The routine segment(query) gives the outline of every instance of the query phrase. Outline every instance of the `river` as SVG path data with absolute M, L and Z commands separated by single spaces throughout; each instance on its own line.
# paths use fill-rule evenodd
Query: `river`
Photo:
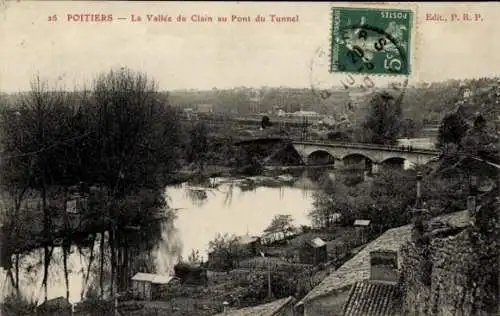
M 248 234 L 253 235 L 260 235 L 269 224 L 274 216 L 280 214 L 290 214 L 295 220 L 294 224 L 301 225 L 309 224 L 308 211 L 312 209 L 312 195 L 302 188 L 291 186 L 272 187 L 258 186 L 254 189 L 246 191 L 237 186 L 225 183 L 214 189 L 207 190 L 206 199 L 199 201 L 189 198 L 187 192 L 190 188 L 186 183 L 181 187 L 167 187 L 167 195 L 171 200 L 172 208 L 178 208 L 178 217 L 175 222 L 175 226 L 178 230 L 182 241 L 182 256 L 186 259 L 192 249 L 198 249 L 204 255 L 208 248 L 208 242 L 214 238 L 218 232 L 240 235 Z

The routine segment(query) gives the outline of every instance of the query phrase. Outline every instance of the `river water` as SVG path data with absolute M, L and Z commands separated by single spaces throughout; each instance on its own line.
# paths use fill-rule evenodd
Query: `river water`
M 222 184 L 216 189 L 207 190 L 206 200 L 198 201 L 189 198 L 186 192 L 190 188 L 185 184 L 181 187 L 173 187 L 167 188 L 167 194 L 171 199 L 172 208 L 178 208 L 178 217 L 174 223 L 179 232 L 182 242 L 182 256 L 186 259 L 192 249 L 198 249 L 204 255 L 208 248 L 208 242 L 214 238 L 218 232 L 240 235 L 260 235 L 269 224 L 274 216 L 280 214 L 290 214 L 295 220 L 294 224 L 301 225 L 310 224 L 308 213 L 312 208 L 312 194 L 299 187 L 290 186 L 272 187 L 259 186 L 252 190 L 244 190 L 236 185 Z
M 162 232 L 162 239 L 153 253 L 153 264 L 158 274 L 169 274 L 180 256 L 186 260 L 193 249 L 198 250 L 202 258 L 207 259 L 208 244 L 219 232 L 238 235 L 260 235 L 276 214 L 289 214 L 293 216 L 295 225 L 310 225 L 308 213 L 313 207 L 313 198 L 314 182 L 306 172 L 299 177 L 281 177 L 244 179 L 226 178 L 211 179 L 210 188 L 194 187 L 186 183 L 166 188 L 166 197 L 170 207 L 176 209 L 176 218 L 173 223 L 166 223 Z M 89 285 L 98 283 L 99 260 L 94 260 L 89 273 L 87 273 L 90 250 L 82 253 L 73 245 L 68 261 L 70 292 L 70 302 L 75 303 L 80 301 L 83 293 L 88 291 Z M 42 286 L 43 270 L 43 249 L 38 249 L 22 256 L 20 260 L 20 292 L 31 301 L 43 302 L 44 290 Z M 66 295 L 66 290 L 63 265 L 62 248 L 55 246 L 49 268 L 47 292 L 48 299 Z M 0 272 L 0 293 L 5 295 L 13 288 L 5 270 Z M 94 253 L 97 259 L 99 255 L 99 240 L 95 240 Z M 271 183 L 264 184 L 271 179 Z

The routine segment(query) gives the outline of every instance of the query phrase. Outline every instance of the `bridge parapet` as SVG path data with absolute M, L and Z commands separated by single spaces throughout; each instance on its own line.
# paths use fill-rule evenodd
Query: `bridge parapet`
M 370 144 L 354 143 L 334 143 L 302 141 L 292 141 L 292 144 L 297 152 L 298 152 L 306 164 L 308 161 L 308 157 L 314 153 L 319 151 L 328 153 L 330 155 L 337 161 L 341 161 L 350 156 L 354 155 L 363 156 L 368 159 L 373 163 L 378 164 L 391 159 L 402 159 L 414 164 L 425 164 L 441 154 L 439 150 L 417 149 L 407 150 L 403 148 L 395 146 L 383 146 Z
M 362 143 L 344 142 L 326 142 L 304 141 L 300 141 L 292 140 L 293 145 L 294 144 L 302 145 L 321 146 L 340 147 L 347 148 L 368 149 L 372 149 L 385 151 L 398 152 L 409 152 L 427 154 L 441 154 L 441 150 L 436 150 L 420 148 L 412 148 L 412 150 L 402 149 L 401 146 L 388 146 L 373 144 Z

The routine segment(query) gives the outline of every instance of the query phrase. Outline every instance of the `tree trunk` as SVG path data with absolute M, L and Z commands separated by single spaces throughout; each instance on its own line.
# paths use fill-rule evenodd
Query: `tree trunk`
M 125 242 L 124 253 L 124 258 L 123 263 L 124 261 L 123 275 L 124 289 L 125 291 L 128 287 L 129 277 L 130 272 L 129 271 L 130 267 L 129 262 L 129 253 L 128 244 L 129 243 Z
M 44 275 L 43 279 L 44 291 L 44 297 L 46 302 L 47 300 L 48 293 L 47 286 L 48 272 L 48 268 L 50 263 L 51 251 L 49 251 L 49 246 L 48 244 L 52 242 L 51 233 L 51 220 L 47 203 L 47 196 L 45 178 L 45 173 L 46 169 L 43 170 L 41 190 L 42 206 L 44 221 L 43 220 L 44 228 L 44 261 Z M 45 167 L 44 163 L 41 164 Z
M 16 277 L 15 282 L 15 286 L 18 298 L 19 296 L 20 298 L 20 293 L 19 276 L 19 260 L 20 256 L 19 253 L 16 253 L 16 257 L 15 272 Z
M 48 270 L 50 263 L 54 247 L 53 247 L 49 249 L 49 246 L 46 242 L 44 245 L 44 270 L 43 283 L 42 283 L 44 287 L 44 300 L 47 301 L 48 293 L 47 285 L 48 277 Z
M 16 282 L 14 278 L 14 276 L 10 267 L 7 271 L 7 276 L 10 280 L 13 286 L 15 286 Z
M 94 251 L 96 235 L 94 235 L 92 239 L 92 241 L 90 251 L 90 255 L 87 270 L 87 272 L 85 276 L 85 281 L 83 287 L 82 286 L 81 299 L 83 300 L 85 292 L 85 290 L 87 286 L 90 274 L 91 266 L 94 259 Z
M 69 281 L 67 265 L 67 255 L 69 251 L 68 251 L 69 249 L 65 246 L 67 245 L 63 245 L 63 259 L 64 273 L 66 289 L 66 299 L 69 300 Z
M 113 297 L 116 284 L 115 280 L 116 270 L 116 263 L 115 242 L 115 232 L 114 228 L 110 227 L 109 230 L 109 242 L 111 254 L 111 297 L 112 295 Z
M 104 246 L 105 248 L 104 240 L 105 236 L 105 232 L 104 229 L 101 233 L 100 250 L 100 279 L 101 299 L 104 295 L 104 285 L 103 276 L 104 258 Z
M 48 271 L 48 266 L 49 260 L 48 258 L 49 254 L 49 250 L 47 245 L 44 245 L 44 275 L 43 279 L 44 293 L 44 301 L 47 301 L 48 293 L 47 287 Z

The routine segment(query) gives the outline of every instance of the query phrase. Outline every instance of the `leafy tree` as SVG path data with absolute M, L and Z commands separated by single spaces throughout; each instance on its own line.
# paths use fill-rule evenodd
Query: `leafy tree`
M 342 222 L 346 224 L 351 222 L 355 217 L 354 201 L 352 197 L 349 193 L 349 188 L 344 183 L 344 182 L 338 179 L 334 181 L 327 177 L 323 177 L 320 181 L 321 189 L 314 193 L 314 209 L 309 214 L 314 225 L 318 227 L 330 227 L 338 220 L 336 216 L 340 215 Z
M 500 210 L 500 206 L 497 190 L 488 201 L 483 202 L 481 208 L 475 216 L 475 221 L 473 226 L 469 228 L 469 235 L 471 243 L 471 247 L 470 260 L 466 263 L 468 267 L 468 277 L 469 285 L 481 289 L 481 295 L 475 290 L 473 296 L 474 302 L 473 307 L 473 312 L 482 311 L 493 314 L 498 311 L 498 300 L 499 288 L 498 284 L 499 272 L 499 261 L 498 242 L 500 235 L 500 230 L 498 224 L 498 215 Z
M 201 254 L 200 256 L 199 250 L 192 249 L 192 250 L 187 260 L 188 260 L 188 263 L 196 265 L 201 263 L 202 261 Z
M 394 144 L 397 140 L 399 133 L 401 118 L 402 114 L 400 102 L 388 93 L 386 91 L 381 93 L 376 93 L 370 101 L 370 107 L 368 115 L 363 125 L 366 133 L 365 141 L 377 144 Z
M 2 146 L 7 157 L 1 157 L 2 183 L 21 192 L 27 188 L 40 200 L 43 220 L 44 244 L 48 246 L 55 233 L 51 218 L 51 203 L 64 201 L 68 188 L 82 182 L 87 184 L 86 188 L 100 188 L 102 195 L 98 204 L 99 212 L 89 207 L 83 217 L 88 219 L 92 213 L 95 218 L 87 221 L 86 232 L 109 231 L 109 242 L 113 274 L 120 265 L 117 258 L 128 257 L 120 255 L 125 227 L 133 222 L 152 229 L 146 218 L 156 217 L 154 210 L 165 208 L 163 190 L 177 164 L 179 139 L 179 126 L 176 113 L 164 98 L 156 92 L 156 84 L 145 75 L 125 69 L 100 74 L 94 82 L 92 89 L 77 93 L 51 91 L 44 82 L 37 78 L 32 82 L 32 91 L 22 96 L 15 108 L 18 118 L 5 120 Z M 37 246 L 38 229 L 32 225 L 30 229 L 31 235 L 25 237 L 27 245 Z M 45 276 L 50 262 L 51 248 L 45 245 Z M 129 207 L 134 199 L 140 200 L 139 207 Z M 66 239 L 71 238 L 70 232 L 65 232 Z M 103 249 L 105 239 L 101 237 L 101 248 Z M 150 199 L 149 194 L 156 197 Z
M 460 146 L 461 140 L 466 134 L 468 127 L 466 122 L 459 113 L 454 112 L 449 114 L 445 115 L 441 121 L 440 126 L 438 132 L 438 138 L 437 147 L 440 148 L 446 149 L 448 144 L 455 144 L 456 146 Z
M 1 159 L 2 181 L 3 190 L 8 187 L 9 195 L 14 198 L 14 219 L 18 223 L 12 221 L 3 229 L 11 229 L 14 222 L 19 230 L 19 224 L 24 224 L 30 227 L 31 232 L 42 232 L 42 238 L 44 246 L 44 276 L 42 281 L 45 291 L 45 298 L 47 298 L 47 289 L 48 267 L 51 255 L 51 250 L 47 243 L 52 239 L 52 217 L 50 207 L 50 196 L 51 186 L 57 183 L 55 175 L 60 159 L 56 159 L 55 148 L 65 141 L 70 142 L 65 134 L 69 113 L 66 103 L 66 93 L 49 89 L 48 84 L 37 75 L 31 82 L 31 90 L 19 97 L 13 113 L 4 112 L 3 121 L 4 127 L 2 141 L 3 151 L 8 154 Z M 36 190 L 40 203 L 41 214 L 36 214 L 42 218 L 42 225 L 37 221 L 30 223 L 21 223 L 18 219 L 22 199 L 27 190 Z M 12 255 L 11 251 L 17 249 L 11 248 L 5 255 Z M 24 245 L 19 242 L 16 246 L 22 249 Z M 5 238 L 14 235 L 7 233 Z M 15 241 L 8 238 L 9 242 Z
M 230 270 L 235 268 L 243 257 L 248 254 L 246 249 L 240 243 L 240 238 L 234 235 L 224 234 L 219 233 L 213 240 L 209 242 L 209 250 L 212 254 L 213 258 L 216 258 L 215 262 L 211 263 L 217 268 L 220 268 L 226 270 Z
M 416 136 L 418 129 L 417 123 L 413 120 L 409 118 L 405 118 L 401 123 L 401 125 L 400 132 L 402 137 L 408 138 L 412 138 Z
M 208 127 L 204 121 L 200 121 L 194 125 L 190 132 L 190 145 L 188 151 L 188 157 L 189 161 L 195 162 L 199 167 L 200 171 L 203 170 L 208 158 L 209 148 L 208 140 L 207 136 L 208 132 Z
M 381 229 L 404 225 L 409 221 L 409 215 L 406 211 L 408 206 L 414 203 L 416 195 L 416 178 L 414 172 L 406 172 L 393 171 L 381 173 L 374 177 L 370 194 L 373 204 L 371 219 L 373 224 L 383 228 Z
M 468 130 L 466 134 L 461 141 L 461 145 L 464 151 L 472 155 L 477 156 L 493 161 L 497 162 L 499 160 L 498 157 L 499 148 L 498 147 L 498 137 L 489 133 L 487 127 L 487 123 L 482 115 L 477 115 L 474 121 L 474 124 L 472 128 Z

